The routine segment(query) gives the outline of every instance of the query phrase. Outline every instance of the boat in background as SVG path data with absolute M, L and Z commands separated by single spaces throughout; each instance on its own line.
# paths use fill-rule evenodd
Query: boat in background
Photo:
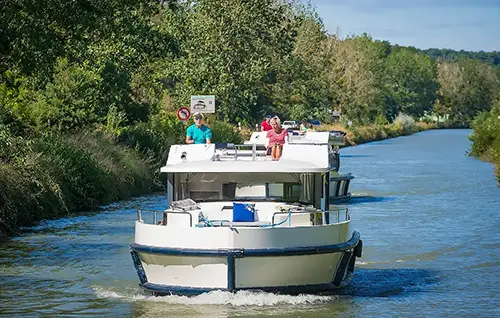
M 160 171 L 167 174 L 167 209 L 159 211 L 139 209 L 135 226 L 135 240 L 130 246 L 132 258 L 142 287 L 153 295 L 174 294 L 194 295 L 214 290 L 235 291 L 242 290 L 260 290 L 293 294 L 322 292 L 347 286 L 352 279 L 356 257 L 361 257 L 362 243 L 359 233 L 352 228 L 349 210 L 330 204 L 330 173 L 336 173 L 332 166 L 332 154 L 330 145 L 324 142 L 312 143 L 310 137 L 306 139 L 292 139 L 284 145 L 281 160 L 274 161 L 254 143 L 245 145 L 172 145 L 166 165 Z M 319 141 L 325 135 L 317 135 Z

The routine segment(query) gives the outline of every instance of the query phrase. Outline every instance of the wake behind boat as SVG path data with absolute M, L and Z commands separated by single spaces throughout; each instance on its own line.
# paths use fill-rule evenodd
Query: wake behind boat
M 279 161 L 273 161 L 254 144 L 248 145 L 175 145 L 171 147 L 167 163 L 161 170 L 167 177 L 168 208 L 163 211 L 138 210 L 138 218 L 135 225 L 135 239 L 131 246 L 131 253 L 142 287 L 153 294 L 197 294 L 214 290 L 236 291 L 253 289 L 289 293 L 318 292 L 343 287 L 351 282 L 356 257 L 361 257 L 362 244 L 359 233 L 352 229 L 348 209 L 330 205 L 330 173 L 335 172 L 331 146 L 327 143 L 294 142 L 293 137 L 283 148 L 283 155 Z

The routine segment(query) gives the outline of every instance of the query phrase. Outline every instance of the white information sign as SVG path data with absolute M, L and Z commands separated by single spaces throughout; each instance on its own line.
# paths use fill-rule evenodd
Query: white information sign
M 195 112 L 206 113 L 215 113 L 215 96 L 213 95 L 192 95 L 191 98 L 191 113 L 197 113 Z

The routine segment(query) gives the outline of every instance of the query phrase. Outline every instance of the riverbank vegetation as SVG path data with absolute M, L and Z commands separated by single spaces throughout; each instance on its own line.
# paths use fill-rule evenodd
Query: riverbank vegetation
M 488 112 L 484 112 L 478 115 L 472 124 L 473 132 L 469 139 L 473 142 L 471 151 L 471 155 L 475 156 L 487 161 L 494 163 L 496 167 L 497 180 L 500 184 L 500 102 Z
M 71 212 L 93 208 L 111 201 L 159 188 L 158 166 L 165 161 L 170 144 L 183 141 L 185 128 L 175 117 L 175 109 L 189 104 L 191 95 L 209 94 L 216 96 L 216 113 L 207 119 L 217 140 L 241 142 L 242 135 L 233 128 L 239 122 L 246 134 L 267 114 L 276 114 L 285 119 L 317 119 L 326 124 L 348 127 L 351 142 L 356 143 L 411 133 L 419 128 L 414 120 L 423 120 L 432 125 L 467 126 L 478 113 L 490 110 L 500 92 L 500 52 L 458 52 L 447 50 L 419 50 L 372 39 L 368 34 L 343 36 L 327 33 L 318 15 L 312 8 L 297 1 L 264 0 L 260 1 L 218 0 L 145 2 L 136 0 L 71 2 L 48 0 L 42 6 L 21 0 L 5 2 L 0 11 L 0 233 L 12 233 L 18 227 L 44 218 L 61 216 Z M 339 122 L 333 123 L 333 114 L 341 114 Z

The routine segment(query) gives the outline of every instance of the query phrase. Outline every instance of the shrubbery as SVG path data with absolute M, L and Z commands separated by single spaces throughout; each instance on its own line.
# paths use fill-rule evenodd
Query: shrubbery
M 395 125 L 398 127 L 401 127 L 403 134 L 410 134 L 417 131 L 417 128 L 415 120 L 410 116 L 403 113 L 399 113 L 397 117 L 395 119 L 393 123 Z
M 75 135 L 48 134 L 34 139 L 29 143 L 18 143 L 17 157 L 3 158 L 0 162 L 0 234 L 11 234 L 20 226 L 30 224 L 34 221 L 66 215 L 71 212 L 91 209 L 118 200 L 143 193 L 151 188 L 151 178 L 149 168 L 134 151 L 115 144 L 112 137 L 101 132 L 82 132 Z
M 242 144 L 244 140 L 242 136 L 235 126 L 225 122 L 217 121 L 210 125 L 211 131 L 212 129 L 213 138 L 212 142 L 225 142 L 229 143 Z
M 497 179 L 500 183 L 500 102 L 496 107 L 487 112 L 482 113 L 477 116 L 473 122 L 472 126 L 473 128 L 473 134 L 468 138 L 473 142 L 471 150 L 471 155 L 479 157 L 495 163 L 497 167 Z
M 413 118 L 405 114 L 399 114 L 396 118 L 393 123 L 362 126 L 353 125 L 346 129 L 341 126 L 330 126 L 326 125 L 322 126 L 323 131 L 333 129 L 346 131 L 347 135 L 346 139 L 348 144 L 353 145 L 360 144 L 372 141 L 381 140 L 388 138 L 392 138 L 400 136 L 407 135 L 426 129 L 432 129 L 437 127 L 434 125 L 424 125 L 420 123 L 417 124 Z M 380 123 L 384 122 L 381 118 Z
M 180 123 L 175 114 L 162 111 L 156 115 L 152 116 L 150 122 L 140 122 L 134 125 L 126 127 L 121 133 L 119 137 L 120 142 L 139 151 L 146 159 L 159 163 L 167 159 L 169 147 L 173 144 L 184 142 L 186 127 Z

